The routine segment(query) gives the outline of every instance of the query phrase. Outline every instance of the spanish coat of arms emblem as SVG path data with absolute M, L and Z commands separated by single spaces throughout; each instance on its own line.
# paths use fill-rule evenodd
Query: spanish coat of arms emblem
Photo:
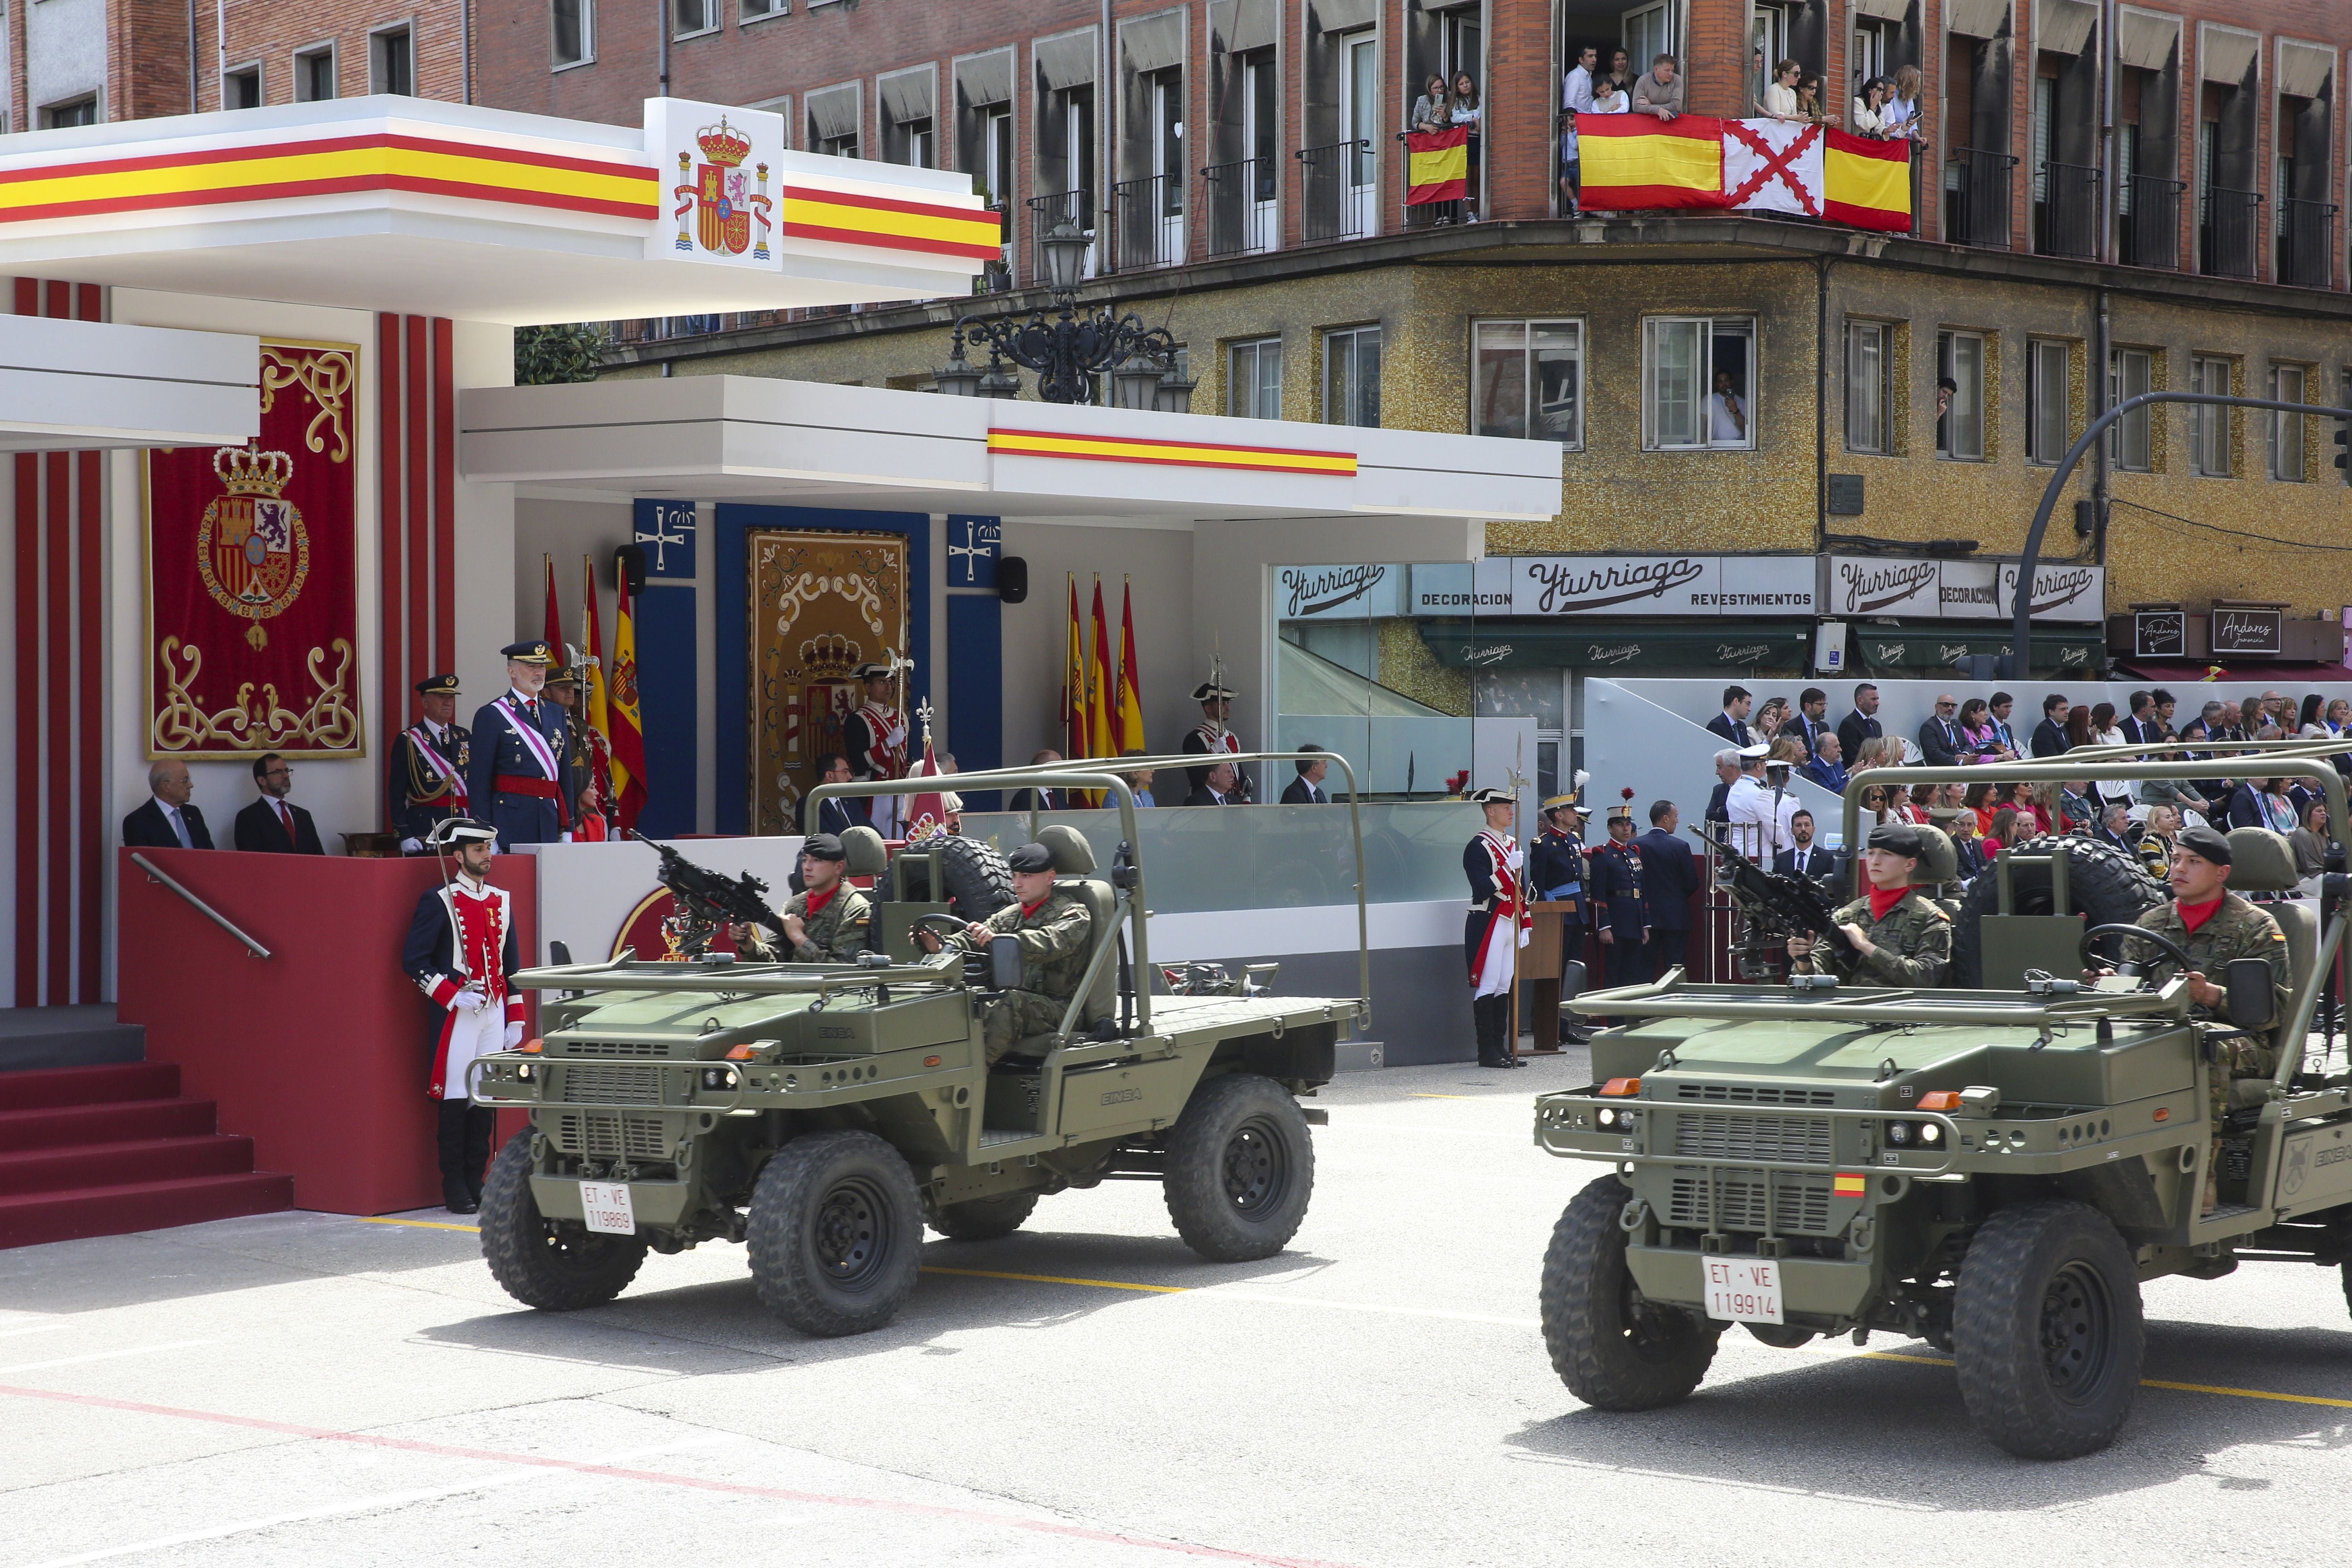
M 209 595 L 225 611 L 251 622 L 245 637 L 257 650 L 268 646 L 263 622 L 285 611 L 299 596 L 310 570 L 310 542 L 300 512 L 282 493 L 293 477 L 294 462 L 287 453 L 247 448 L 223 447 L 215 452 L 212 466 L 226 492 L 209 502 L 200 521 L 194 555 L 198 573 Z
M 740 257 L 749 250 L 756 260 L 770 260 L 769 237 L 773 203 L 768 193 L 769 165 L 760 162 L 748 173 L 741 165 L 751 151 L 751 140 L 744 132 L 731 127 L 723 113 L 716 125 L 701 127 L 695 139 L 705 161 L 696 165 L 692 153 L 682 151 L 677 154 L 680 183 L 671 193 L 681 199 L 674 214 L 679 219 L 675 248 L 689 252 L 698 249 Z M 689 235 L 688 216 L 695 216 L 694 229 Z

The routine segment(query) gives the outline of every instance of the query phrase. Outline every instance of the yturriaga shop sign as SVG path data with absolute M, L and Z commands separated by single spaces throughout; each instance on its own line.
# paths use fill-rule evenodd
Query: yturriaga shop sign
M 1284 565 L 1276 571 L 1276 606 L 1278 619 L 1356 620 L 1400 616 L 1410 569 L 1400 565 L 1379 563 L 1347 563 L 1328 565 Z
M 1814 556 L 1643 555 L 1640 556 L 1498 556 L 1466 564 L 1414 567 L 1411 612 L 1418 616 L 1504 615 L 1538 618 L 1599 616 L 1611 617 L 1813 616 L 1819 609 L 1818 569 Z
M 2013 616 L 2019 563 L 1970 560 L 1944 561 L 1892 557 L 1832 555 L 1825 558 L 1824 615 L 1841 617 L 1893 616 L 1950 619 L 2006 620 Z M 2104 567 L 2076 563 L 2037 563 L 2030 607 L 2031 617 L 2048 622 L 2098 624 L 2104 622 Z

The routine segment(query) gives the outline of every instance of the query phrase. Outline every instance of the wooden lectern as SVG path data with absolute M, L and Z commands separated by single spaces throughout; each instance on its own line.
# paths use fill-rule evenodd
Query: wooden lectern
M 1537 900 L 1528 904 L 1533 922 L 1528 945 L 1521 951 L 1519 977 L 1529 985 L 1530 1027 L 1533 1053 L 1559 1053 L 1562 970 L 1563 920 L 1581 909 L 1581 898 L 1553 900 Z

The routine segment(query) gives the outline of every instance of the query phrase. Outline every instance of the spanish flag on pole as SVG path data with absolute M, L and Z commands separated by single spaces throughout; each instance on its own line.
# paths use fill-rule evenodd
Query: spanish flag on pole
M 1131 607 L 1131 587 L 1123 584 L 1119 672 L 1116 722 L 1121 752 L 1146 752 L 1145 730 L 1140 707 L 1139 669 Z
M 635 826 L 647 796 L 644 742 L 634 632 L 634 620 L 626 565 L 615 572 L 618 582 L 611 686 L 606 706 L 613 752 L 611 767 L 615 797 L 615 822 L 624 833 Z
M 1067 759 L 1087 756 L 1091 732 L 1087 717 L 1085 637 L 1074 574 L 1068 574 L 1066 654 L 1062 700 L 1063 753 Z
M 1412 132 L 1406 137 L 1408 163 L 1406 205 L 1424 205 L 1464 200 L 1468 167 L 1468 129 L 1463 127 L 1441 132 Z
M 1707 116 L 1685 115 L 1665 123 L 1649 115 L 1580 115 L 1577 123 L 1581 164 L 1582 205 L 1601 211 L 1720 207 L 1724 202 L 1722 121 Z

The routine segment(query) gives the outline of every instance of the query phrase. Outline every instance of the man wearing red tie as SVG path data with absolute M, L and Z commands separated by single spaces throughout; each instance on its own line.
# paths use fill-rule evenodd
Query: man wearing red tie
M 269 752 L 255 760 L 252 770 L 261 796 L 238 813 L 234 824 L 235 847 L 240 851 L 321 855 L 325 852 L 310 813 L 286 801 L 291 786 L 290 766 L 280 753 Z

